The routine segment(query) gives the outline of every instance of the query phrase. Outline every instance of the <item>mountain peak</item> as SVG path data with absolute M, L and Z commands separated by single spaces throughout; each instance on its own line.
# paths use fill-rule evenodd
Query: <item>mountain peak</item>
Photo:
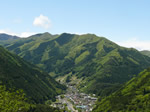
M 65 33 L 60 34 L 60 36 L 64 36 L 71 35 L 76 35 L 74 34 L 69 33 L 63 32 Z
M 43 32 L 45 33 L 40 33 L 33 35 L 29 36 L 32 37 L 40 37 L 44 35 L 45 36 L 50 36 L 52 35 L 48 32 Z

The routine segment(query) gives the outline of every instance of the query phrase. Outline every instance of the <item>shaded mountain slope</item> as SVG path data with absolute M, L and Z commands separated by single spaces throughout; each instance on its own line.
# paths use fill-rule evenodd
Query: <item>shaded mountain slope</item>
M 99 37 L 93 34 L 77 35 L 64 33 L 60 35 L 56 35 L 54 36 L 47 33 L 45 34 L 36 35 L 23 40 L 17 40 L 12 44 L 6 45 L 7 48 L 20 56 L 26 60 L 31 62 L 35 64 L 55 77 L 66 75 L 75 76 L 83 81 L 77 84 L 80 89 L 86 92 L 93 93 L 103 96 L 111 93 L 123 83 L 127 81 L 144 69 L 150 66 L 150 58 L 142 54 L 138 51 L 134 49 L 130 49 L 118 46 L 118 45 L 110 41 L 103 37 Z
M 3 40 L 8 40 L 19 39 L 19 37 L 6 34 L 2 33 L 0 33 L 0 38 L 1 42 Z
M 97 107 L 95 108 L 93 112 L 149 112 L 150 104 L 150 72 L 150 68 L 147 69 L 140 73 L 137 77 L 133 78 L 129 81 L 117 91 L 108 97 L 107 97 L 103 99 L 97 103 Z
M 7 88 L 12 88 L 23 89 L 24 91 L 27 95 L 29 97 L 33 100 L 38 103 L 41 103 L 46 100 L 50 99 L 55 100 L 55 96 L 59 93 L 61 93 L 64 88 L 64 86 L 63 86 L 58 83 L 51 77 L 46 73 L 40 70 L 40 69 L 33 65 L 25 61 L 19 57 L 9 52 L 2 47 L 0 47 L 0 83 L 4 85 L 6 85 Z

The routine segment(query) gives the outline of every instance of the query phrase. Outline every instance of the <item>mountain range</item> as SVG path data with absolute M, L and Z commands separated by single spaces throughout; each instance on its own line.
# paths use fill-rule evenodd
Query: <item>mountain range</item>
M 140 52 L 135 49 L 131 48 L 126 48 L 122 47 L 107 39 L 103 37 L 99 37 L 93 34 L 88 34 L 80 35 L 65 33 L 58 35 L 54 35 L 47 33 L 37 34 L 27 38 L 22 38 L 1 44 L 5 47 L 10 51 L 15 53 L 27 61 L 38 66 L 38 67 L 47 72 L 56 79 L 60 80 L 64 78 L 70 79 L 66 81 L 72 82 L 76 82 L 77 87 L 82 91 L 89 93 L 93 93 L 99 96 L 106 96 L 118 89 L 121 85 L 129 80 L 136 75 L 141 71 L 146 68 L 150 67 L 150 58 L 144 55 Z

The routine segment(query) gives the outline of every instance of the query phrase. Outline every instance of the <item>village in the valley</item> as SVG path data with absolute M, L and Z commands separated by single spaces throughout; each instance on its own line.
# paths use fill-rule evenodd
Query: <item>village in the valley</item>
M 54 107 L 57 107 L 61 109 L 64 109 L 69 112 L 91 112 L 93 108 L 95 105 L 95 103 L 97 99 L 95 96 L 95 94 L 89 95 L 84 93 L 80 93 L 78 89 L 76 89 L 76 87 L 71 85 L 67 85 L 68 87 L 67 92 L 65 94 L 57 96 L 56 99 L 57 99 L 56 102 L 52 103 L 53 108 Z

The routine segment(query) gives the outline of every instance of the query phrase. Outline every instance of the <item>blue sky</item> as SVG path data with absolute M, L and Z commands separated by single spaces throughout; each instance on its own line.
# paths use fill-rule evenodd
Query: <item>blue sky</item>
M 150 0 L 38 0 L 34 1 L 28 0 L 2 0 L 0 6 L 0 15 L 1 13 L 0 22 L 0 32 L 3 33 L 3 32 L 11 34 L 15 34 L 21 36 L 27 36 L 35 33 L 48 32 L 55 34 L 59 34 L 64 32 L 81 34 L 86 33 L 93 33 L 99 36 L 103 36 L 121 45 L 128 47 L 134 47 L 140 50 L 145 49 L 150 49 Z

